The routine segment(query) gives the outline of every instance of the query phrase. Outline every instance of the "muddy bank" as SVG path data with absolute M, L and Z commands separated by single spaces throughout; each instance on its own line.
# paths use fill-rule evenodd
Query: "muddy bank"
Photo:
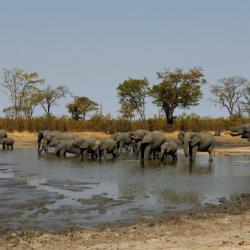
M 179 249 L 237 249 L 250 249 L 250 194 L 244 194 L 242 195 L 234 195 L 229 199 L 221 198 L 218 205 L 209 205 L 191 210 L 183 214 L 179 214 L 164 216 L 161 219 L 144 221 L 133 225 L 121 227 L 110 227 L 100 228 L 96 230 L 79 230 L 73 229 L 70 232 L 58 234 L 50 234 L 26 231 L 15 231 L 1 230 L 0 243 L 1 249 L 110 249 L 166 249 L 170 248 Z

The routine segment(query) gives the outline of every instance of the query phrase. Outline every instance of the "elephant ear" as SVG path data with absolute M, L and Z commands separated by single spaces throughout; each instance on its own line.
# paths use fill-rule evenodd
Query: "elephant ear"
M 196 135 L 194 136 L 193 136 L 190 142 L 192 147 L 195 146 L 200 143 L 200 138 Z
M 147 144 L 152 142 L 152 138 L 151 135 L 145 135 L 143 138 L 142 143 L 147 143 Z

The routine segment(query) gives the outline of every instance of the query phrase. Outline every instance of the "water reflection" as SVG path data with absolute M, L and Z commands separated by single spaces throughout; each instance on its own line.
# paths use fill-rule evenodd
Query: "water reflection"
M 250 170 L 249 166 L 250 156 L 217 157 L 213 163 L 207 161 L 207 157 L 199 156 L 196 163 L 190 164 L 186 157 L 180 155 L 177 162 L 154 160 L 144 161 L 143 166 L 140 161 L 130 156 L 123 156 L 117 160 L 110 159 L 103 161 L 88 160 L 82 161 L 75 157 L 71 157 L 64 159 L 59 158 L 51 154 L 38 155 L 35 149 L 18 149 L 12 152 L 0 152 L 1 161 L 0 168 L 0 194 L 5 200 L 1 200 L 0 215 L 0 225 L 17 226 L 32 224 L 38 225 L 44 229 L 52 231 L 66 225 L 62 223 L 74 223 L 82 227 L 94 227 L 107 222 L 132 221 L 139 218 L 143 215 L 154 216 L 167 211 L 179 211 L 208 202 L 216 203 L 218 197 L 224 196 L 228 197 L 233 193 L 250 193 Z M 7 221 L 1 215 L 8 212 L 12 214 Z

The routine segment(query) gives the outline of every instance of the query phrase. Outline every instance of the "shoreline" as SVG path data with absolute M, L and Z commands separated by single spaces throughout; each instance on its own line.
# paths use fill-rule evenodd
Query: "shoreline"
M 100 249 L 104 250 L 127 249 L 143 249 L 147 250 L 164 249 L 216 249 L 220 248 L 231 249 L 250 249 L 250 232 L 249 228 L 250 222 L 250 195 L 245 195 L 236 195 L 228 200 L 221 198 L 219 205 L 209 205 L 189 211 L 171 216 L 154 219 L 150 221 L 115 227 L 116 226 L 106 226 L 102 228 L 94 229 L 77 229 L 62 233 L 56 233 L 52 234 L 33 231 L 23 231 L 1 230 L 0 241 L 0 248 L 5 250 L 10 249 L 18 249 L 22 250 L 37 249 L 59 249 L 63 250 L 70 249 Z
M 232 137 L 228 132 L 224 132 L 220 137 L 215 137 L 216 144 L 215 149 L 215 155 L 223 155 L 244 154 L 250 154 L 250 143 L 245 139 L 238 137 Z M 15 143 L 14 148 L 32 148 L 37 147 L 37 133 L 25 132 L 9 132 L 8 135 L 14 139 Z M 111 136 L 102 132 L 72 132 L 82 137 L 92 137 L 101 138 L 108 137 Z M 170 133 L 164 133 L 166 137 L 177 142 L 178 131 Z M 178 150 L 179 154 L 183 154 L 182 150 Z M 198 154 L 204 154 L 199 152 Z

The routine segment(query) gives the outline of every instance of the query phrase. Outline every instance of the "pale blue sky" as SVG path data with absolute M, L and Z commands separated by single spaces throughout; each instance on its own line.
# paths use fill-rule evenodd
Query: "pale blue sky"
M 116 93 L 116 85 L 129 77 L 139 78 L 147 76 L 153 85 L 157 81 L 155 73 L 166 68 L 173 69 L 180 67 L 186 70 L 194 66 L 201 66 L 204 70 L 208 80 L 212 85 L 217 79 L 227 76 L 240 75 L 250 79 L 250 1 L 246 0 L 182 0 L 177 1 L 159 0 L 88 0 L 42 0 L 0 0 L 0 69 L 19 67 L 27 71 L 37 71 L 46 79 L 48 84 L 55 86 L 62 84 L 69 87 L 75 95 L 86 95 L 98 102 L 102 102 L 104 112 L 116 115 L 119 108 Z M 227 114 L 210 104 L 207 88 L 204 88 L 204 99 L 198 107 L 192 108 L 187 112 L 196 112 L 201 115 L 217 116 Z M 65 105 L 70 99 L 59 101 L 58 107 L 54 108 L 56 114 L 66 113 Z M 147 107 L 147 113 L 150 117 L 158 111 L 149 99 Z M 0 109 L 8 105 L 8 99 L 1 89 Z

